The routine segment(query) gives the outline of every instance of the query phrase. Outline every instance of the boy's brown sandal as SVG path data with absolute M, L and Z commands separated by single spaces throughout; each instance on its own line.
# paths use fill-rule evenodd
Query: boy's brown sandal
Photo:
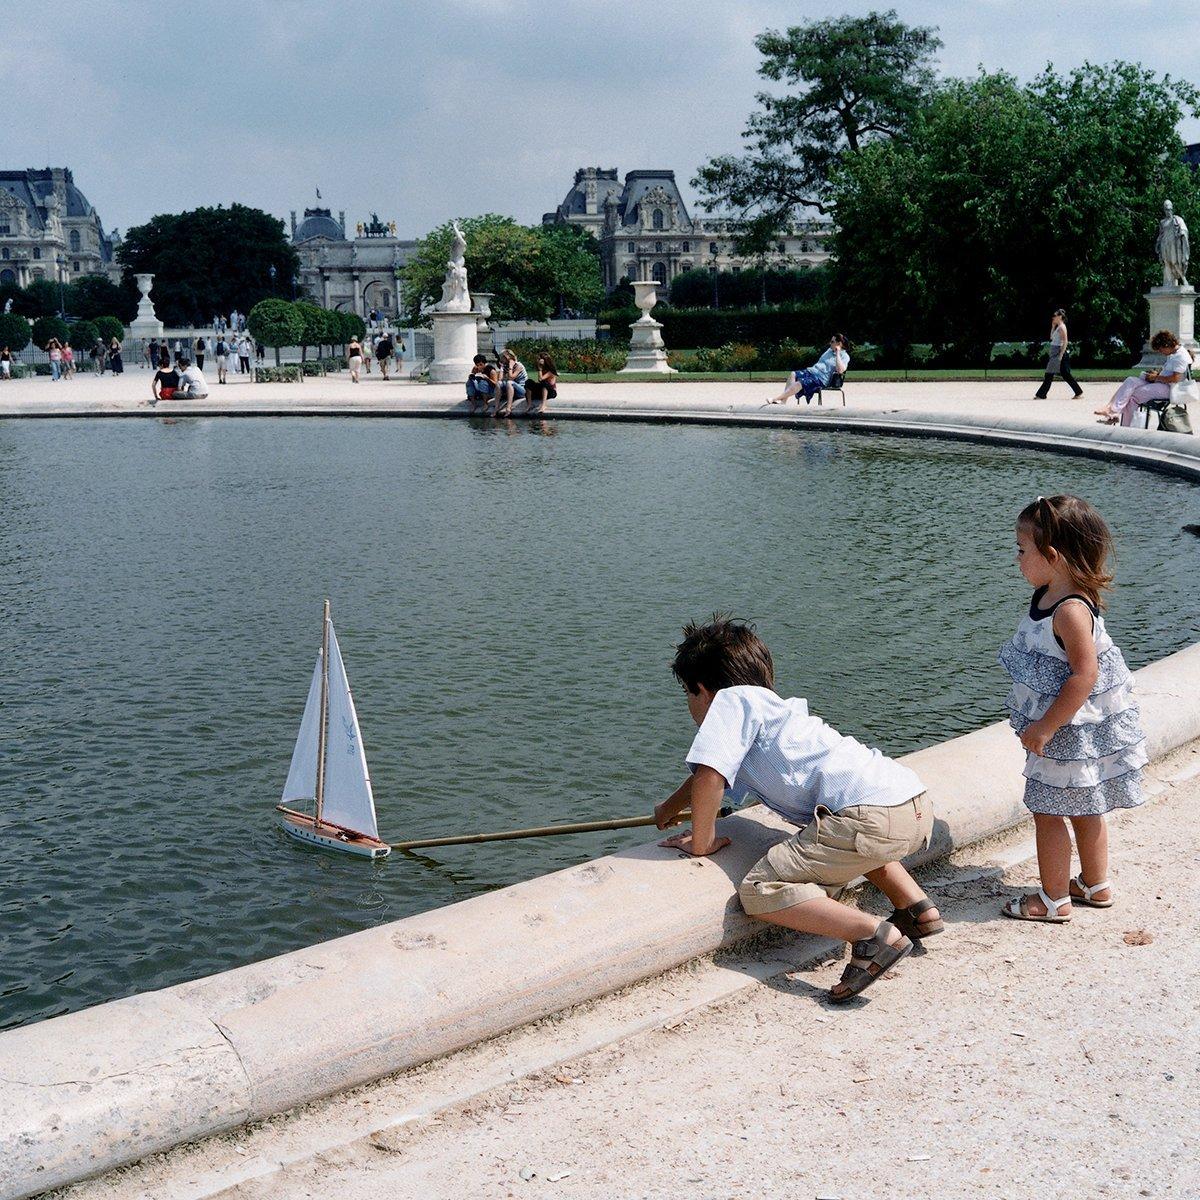
M 939 914 L 937 918 L 926 917 L 922 920 L 923 914 L 936 910 L 936 905 L 927 898 L 904 909 L 895 909 L 888 920 L 908 938 L 918 940 L 941 933 L 946 928 Z
M 832 1003 L 843 1003 L 860 993 L 913 950 L 913 942 L 905 935 L 899 943 L 888 945 L 887 938 L 896 928 L 888 921 L 881 921 L 871 938 L 857 941 L 852 944 L 852 958 L 865 962 L 866 966 L 859 966 L 852 962 L 845 967 L 841 979 L 828 994 Z

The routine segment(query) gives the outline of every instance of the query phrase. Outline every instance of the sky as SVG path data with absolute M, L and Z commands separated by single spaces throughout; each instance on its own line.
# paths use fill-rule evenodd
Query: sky
M 50 21 L 39 7 L 8 0 L 4 20 L 5 61 L 0 69 L 0 167 L 67 166 L 108 227 L 126 228 L 159 213 L 240 200 L 282 217 L 316 203 L 346 213 L 348 227 L 376 212 L 404 237 L 417 237 L 451 217 L 499 211 L 531 224 L 563 200 L 580 166 L 673 169 L 690 205 L 695 195 L 688 182 L 699 165 L 714 154 L 736 152 L 757 91 L 779 87 L 758 78 L 754 34 L 819 18 L 886 7 L 873 4 L 713 0 L 384 0 L 353 6 L 321 0 L 125 0 L 87 3 L 59 0 Z M 940 29 L 939 71 L 951 76 L 1001 68 L 1028 79 L 1051 61 L 1062 71 L 1088 61 L 1135 60 L 1200 85 L 1200 4 L 1192 0 L 958 0 L 893 0 L 902 20 Z M 1187 141 L 1200 141 L 1200 121 L 1190 119 L 1182 130 Z

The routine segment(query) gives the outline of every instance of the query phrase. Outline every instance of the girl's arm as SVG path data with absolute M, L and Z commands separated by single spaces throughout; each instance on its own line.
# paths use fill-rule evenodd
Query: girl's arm
M 1058 730 L 1067 724 L 1087 700 L 1098 677 L 1098 662 L 1093 631 L 1094 623 L 1091 613 L 1083 603 L 1069 603 L 1059 607 L 1053 618 L 1053 631 L 1061 638 L 1071 669 L 1071 673 L 1045 715 L 1026 729 L 1019 738 L 1026 749 L 1040 756 L 1045 746 Z

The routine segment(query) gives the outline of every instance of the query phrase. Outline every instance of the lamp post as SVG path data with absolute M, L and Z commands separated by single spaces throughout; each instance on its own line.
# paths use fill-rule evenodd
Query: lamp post
M 65 268 L 65 260 L 61 255 L 56 259 L 58 270 L 58 279 L 60 290 L 60 310 L 59 315 L 61 319 L 65 320 L 65 305 L 63 277 Z
M 718 281 L 719 275 L 717 264 L 717 254 L 714 250 L 711 255 L 711 269 L 713 284 L 713 309 L 719 309 L 719 285 Z
M 293 303 L 296 299 L 297 280 L 294 273 L 291 277 L 291 283 L 292 297 Z
M 274 264 L 270 264 L 268 272 L 270 281 L 271 292 L 273 296 L 275 292 L 275 283 L 277 274 L 277 270 Z

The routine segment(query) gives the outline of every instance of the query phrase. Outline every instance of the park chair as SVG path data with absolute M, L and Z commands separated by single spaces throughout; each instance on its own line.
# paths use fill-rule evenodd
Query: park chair
M 824 391 L 836 392 L 840 393 L 842 400 L 842 406 L 846 405 L 844 386 L 844 375 L 840 373 L 835 372 L 831 374 L 829 385 L 825 389 L 820 389 L 815 393 L 815 397 L 819 406 L 822 405 L 822 397 Z
M 1138 406 L 1145 415 L 1146 420 L 1145 429 L 1154 428 L 1171 432 L 1192 433 L 1189 417 L 1186 406 L 1172 405 L 1170 398 L 1160 398 L 1143 402 Z M 1172 414 L 1171 418 L 1167 419 L 1168 410 L 1173 407 L 1182 411 L 1180 415 Z M 1157 419 L 1157 425 L 1151 426 L 1152 413 Z

